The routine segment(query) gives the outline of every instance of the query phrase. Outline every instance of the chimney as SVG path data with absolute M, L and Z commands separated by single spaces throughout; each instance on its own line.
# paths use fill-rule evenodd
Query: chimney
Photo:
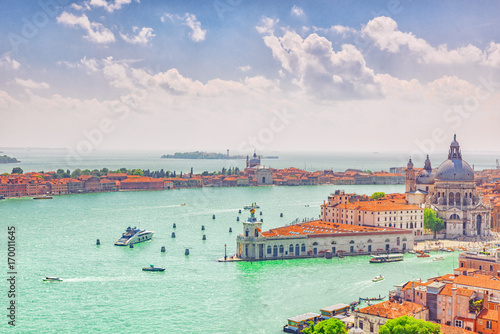
M 489 293 L 490 292 L 486 291 L 483 296 L 483 307 L 487 309 L 489 309 Z

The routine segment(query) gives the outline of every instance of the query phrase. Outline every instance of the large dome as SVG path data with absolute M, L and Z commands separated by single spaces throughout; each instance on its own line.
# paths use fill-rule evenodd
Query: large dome
M 444 161 L 439 168 L 436 174 L 436 180 L 453 181 L 474 181 L 474 172 L 470 166 L 466 161 L 462 160 L 462 157 L 459 144 L 456 139 L 456 134 L 452 143 L 451 142 L 448 158 L 448 160 Z
M 448 159 L 441 164 L 436 174 L 436 180 L 455 181 L 474 181 L 474 173 L 472 169 L 468 163 L 461 159 Z

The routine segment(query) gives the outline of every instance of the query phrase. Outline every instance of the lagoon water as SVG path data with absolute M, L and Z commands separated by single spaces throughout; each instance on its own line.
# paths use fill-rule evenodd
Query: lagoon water
M 387 264 L 369 264 L 367 256 L 330 260 L 322 259 L 284 260 L 262 262 L 220 263 L 215 260 L 224 256 L 224 244 L 229 256 L 236 252 L 236 235 L 242 232 L 241 221 L 247 218 L 248 211 L 237 212 L 245 205 L 255 201 L 261 205 L 265 229 L 281 226 L 297 218 L 318 217 L 320 210 L 319 206 L 338 186 L 279 187 L 216 188 L 86 194 L 55 196 L 53 200 L 9 199 L 0 201 L 0 216 L 3 233 L 0 244 L 6 262 L 6 226 L 16 226 L 16 263 L 18 272 L 16 286 L 17 324 L 13 332 L 74 333 L 280 333 L 288 317 L 310 312 L 318 312 L 320 308 L 341 302 L 348 303 L 363 297 L 385 295 L 396 284 L 409 280 L 451 273 L 457 262 L 457 253 L 440 254 L 446 260 L 433 262 L 431 258 L 419 258 L 407 254 L 403 262 Z M 156 231 L 153 240 L 137 245 L 132 249 L 113 245 L 127 226 L 135 226 Z M 376 191 L 404 192 L 404 185 L 388 186 L 341 186 L 345 191 L 370 194 Z M 144 272 L 140 269 L 151 264 L 166 267 L 166 272 Z M 5 315 L 7 305 L 6 284 L 2 282 L 1 307 Z M 41 282 L 44 276 L 59 276 L 65 281 L 58 283 Z M 376 284 L 370 280 L 380 273 L 387 278 Z M 5 332 L 8 326 L 3 314 L 0 332 Z M 7 270 L 4 264 L 0 279 L 5 283 Z M 190 248 L 190 256 L 183 255 L 186 248 Z M 166 246 L 166 253 L 160 253 L 161 246 Z M 101 245 L 96 247 L 96 239 L 100 239 Z M 208 240 L 201 241 L 204 233 Z M 173 231 L 177 238 L 170 238 Z

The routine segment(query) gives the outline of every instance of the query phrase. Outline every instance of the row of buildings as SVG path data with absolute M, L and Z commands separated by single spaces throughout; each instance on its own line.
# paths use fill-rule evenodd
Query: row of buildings
M 396 286 L 396 289 L 389 292 L 389 300 L 384 302 L 363 308 L 355 311 L 355 325 L 366 333 L 378 333 L 379 327 L 391 319 L 406 315 L 440 324 L 444 327 L 452 327 L 455 333 L 473 333 L 488 334 L 499 333 L 500 329 L 500 248 L 495 248 L 482 253 L 461 253 L 459 257 L 459 268 L 455 269 L 454 273 L 432 278 L 426 282 L 416 281 L 410 281 Z

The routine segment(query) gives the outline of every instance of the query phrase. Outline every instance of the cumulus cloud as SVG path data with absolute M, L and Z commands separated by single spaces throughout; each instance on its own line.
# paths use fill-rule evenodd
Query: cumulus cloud
M 19 78 L 15 78 L 15 82 L 20 85 L 26 88 L 33 89 L 49 89 L 50 87 L 50 85 L 44 82 L 36 82 L 30 79 L 24 80 Z
M 195 42 L 200 42 L 205 40 L 206 36 L 207 30 L 202 29 L 201 22 L 197 20 L 196 16 L 193 14 L 187 13 L 183 16 L 176 15 L 168 13 L 165 13 L 161 18 L 161 22 L 165 22 L 167 18 L 172 22 L 180 22 L 184 25 L 190 27 L 191 31 L 189 35 L 191 39 Z
M 376 46 L 382 50 L 392 53 L 398 53 L 407 50 L 416 57 L 419 62 L 429 64 L 477 64 L 495 66 L 500 66 L 500 52 L 499 44 L 492 42 L 486 50 L 482 50 L 475 46 L 470 44 L 456 49 L 449 50 L 447 45 L 443 44 L 436 47 L 431 46 L 428 42 L 423 39 L 417 37 L 412 33 L 406 33 L 399 30 L 396 21 L 388 17 L 382 16 L 373 19 L 366 24 L 362 29 L 362 34 L 372 40 Z
M 133 27 L 133 32 L 137 34 L 133 35 L 129 35 L 120 33 L 120 36 L 127 42 L 133 44 L 146 44 L 150 41 L 156 36 L 153 32 L 153 28 L 143 27 L 143 28 L 139 30 L 140 29 L 136 26 Z
M 295 5 L 294 5 L 291 10 L 291 14 L 292 16 L 296 16 L 299 17 L 304 15 L 304 13 L 303 9 Z
M 76 16 L 65 11 L 57 18 L 57 22 L 67 26 L 74 27 L 79 27 L 86 31 L 87 35 L 83 37 L 92 42 L 97 43 L 104 44 L 116 41 L 115 40 L 114 34 L 100 23 L 90 22 L 88 18 L 84 13 L 80 16 Z
M 247 66 L 242 66 L 238 67 L 239 70 L 243 72 L 249 72 L 247 71 L 251 70 L 251 66 L 249 65 L 245 65 Z
M 338 25 L 334 25 L 329 28 L 325 28 L 315 27 L 315 26 L 312 28 L 314 32 L 317 32 L 325 34 L 331 33 L 341 35 L 345 38 L 349 35 L 353 35 L 357 33 L 357 30 L 353 28 L 346 26 Z
M 4 54 L 4 55 L 0 57 L 0 70 L 1 68 L 8 69 L 12 69 L 16 70 L 20 68 L 20 63 L 13 59 L 7 54 Z
M 89 2 L 85 2 L 87 6 L 96 7 L 101 7 L 103 8 L 110 13 L 116 10 L 118 10 L 122 8 L 122 6 L 130 4 L 133 0 L 116 0 L 113 2 L 111 1 L 109 2 L 105 0 L 90 0 Z
M 355 46 L 348 44 L 342 45 L 341 50 L 336 52 L 329 40 L 314 33 L 304 38 L 294 31 L 283 28 L 284 36 L 274 36 L 274 29 L 275 21 L 268 19 L 264 19 L 263 24 L 256 29 L 264 35 L 264 42 L 271 50 L 275 59 L 279 61 L 283 69 L 295 76 L 294 83 L 304 89 L 309 93 L 321 98 L 330 99 L 375 98 L 382 97 L 379 85 L 375 80 L 374 71 L 368 67 L 362 54 Z

